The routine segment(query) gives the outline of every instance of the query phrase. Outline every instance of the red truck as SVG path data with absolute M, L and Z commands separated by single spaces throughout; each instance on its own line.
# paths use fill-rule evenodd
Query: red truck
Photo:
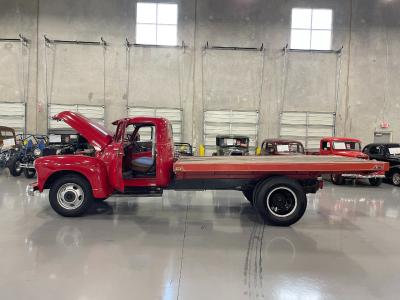
M 321 139 L 320 144 L 320 148 L 318 153 L 310 153 L 315 154 L 333 156 L 338 156 L 354 158 L 368 160 L 369 156 L 361 151 L 361 140 L 353 138 L 333 137 L 326 137 Z M 344 184 L 346 179 L 368 179 L 370 184 L 374 186 L 379 186 L 382 182 L 383 178 L 385 177 L 385 173 L 380 170 L 369 174 L 351 173 L 334 173 L 330 174 L 331 180 L 333 184 L 339 185 Z
M 240 190 L 253 205 L 264 221 L 273 225 L 288 226 L 298 221 L 304 214 L 307 204 L 306 193 L 315 193 L 322 186 L 321 173 L 347 173 L 351 172 L 367 174 L 381 170 L 385 172 L 388 168 L 388 164 L 383 162 L 336 157 L 302 156 L 287 157 L 283 156 L 267 157 L 234 156 L 224 157 L 182 157 L 177 160 L 174 156 L 174 146 L 171 122 L 163 118 L 147 117 L 124 118 L 114 122 L 116 131 L 114 135 L 102 126 L 86 118 L 78 113 L 66 111 L 55 115 L 54 119 L 64 121 L 83 136 L 97 150 L 94 157 L 79 155 L 58 155 L 39 158 L 35 160 L 35 168 L 37 172 L 37 182 L 30 184 L 27 189 L 29 194 L 49 189 L 49 198 L 52 208 L 61 215 L 70 217 L 83 215 L 94 201 L 101 201 L 113 195 L 138 196 L 148 195 L 153 196 L 162 195 L 163 190 L 171 189 L 178 190 Z

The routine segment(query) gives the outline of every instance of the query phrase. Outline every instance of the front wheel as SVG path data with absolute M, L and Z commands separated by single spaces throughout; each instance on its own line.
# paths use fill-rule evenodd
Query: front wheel
M 88 181 L 81 176 L 73 174 L 63 176 L 56 180 L 50 189 L 49 196 L 50 204 L 55 211 L 59 214 L 66 217 L 75 217 L 83 215 L 90 207 L 93 202 L 93 197 L 91 187 Z
M 10 159 L 8 166 L 10 173 L 13 177 L 17 177 L 21 175 L 22 171 L 22 169 L 20 165 L 20 161 L 17 157 Z
M 254 201 L 254 205 L 261 218 L 268 224 L 278 226 L 289 226 L 295 223 L 304 215 L 307 205 L 307 198 L 303 188 L 297 181 L 284 177 L 273 177 L 259 184 L 255 190 Z
M 391 175 L 391 180 L 392 184 L 396 186 L 400 186 L 400 172 L 395 171 L 395 173 L 394 171 Z
M 346 182 L 345 181 L 344 177 L 340 174 L 331 174 L 331 180 L 333 184 L 338 185 L 342 185 Z
M 380 186 L 383 180 L 381 179 L 383 178 L 369 178 L 369 182 L 371 186 Z
M 25 168 L 24 171 L 23 171 L 26 178 L 33 178 L 36 174 L 36 173 L 35 169 L 31 169 Z

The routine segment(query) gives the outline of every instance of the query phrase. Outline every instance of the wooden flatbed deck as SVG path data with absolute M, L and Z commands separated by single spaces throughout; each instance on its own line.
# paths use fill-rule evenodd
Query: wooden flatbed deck
M 337 156 L 312 156 L 302 155 L 300 156 L 239 156 L 217 157 L 183 157 L 174 163 L 173 171 L 178 178 L 186 178 L 213 175 L 229 175 L 228 177 L 239 175 L 255 175 L 275 173 L 278 174 L 309 174 L 338 173 L 346 174 L 350 173 L 363 174 L 374 173 L 379 172 L 384 173 L 389 167 L 387 163 L 371 160 L 367 160 Z

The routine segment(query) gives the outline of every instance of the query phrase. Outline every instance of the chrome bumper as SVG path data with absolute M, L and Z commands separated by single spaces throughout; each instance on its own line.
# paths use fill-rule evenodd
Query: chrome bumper
M 34 164 L 20 163 L 20 167 L 22 168 L 29 169 L 34 169 Z
M 26 192 L 28 196 L 33 196 L 35 195 L 35 191 L 39 190 L 38 189 L 37 183 L 35 181 L 34 183 L 28 184 L 26 188 Z
M 355 174 L 341 174 L 342 177 L 356 179 L 363 179 L 380 178 L 385 178 L 385 175 L 379 175 L 373 174 L 369 175 Z

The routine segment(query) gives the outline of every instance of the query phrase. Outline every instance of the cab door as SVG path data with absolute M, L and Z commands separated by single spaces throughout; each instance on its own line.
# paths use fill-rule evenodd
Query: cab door
M 124 192 L 124 183 L 122 171 L 122 165 L 124 153 L 124 148 L 123 139 L 126 125 L 125 122 L 119 122 L 116 133 L 114 137 L 114 140 L 112 144 L 110 144 L 106 154 L 107 158 L 109 161 L 109 166 L 108 171 L 109 175 L 109 180 L 112 187 L 121 192 Z

